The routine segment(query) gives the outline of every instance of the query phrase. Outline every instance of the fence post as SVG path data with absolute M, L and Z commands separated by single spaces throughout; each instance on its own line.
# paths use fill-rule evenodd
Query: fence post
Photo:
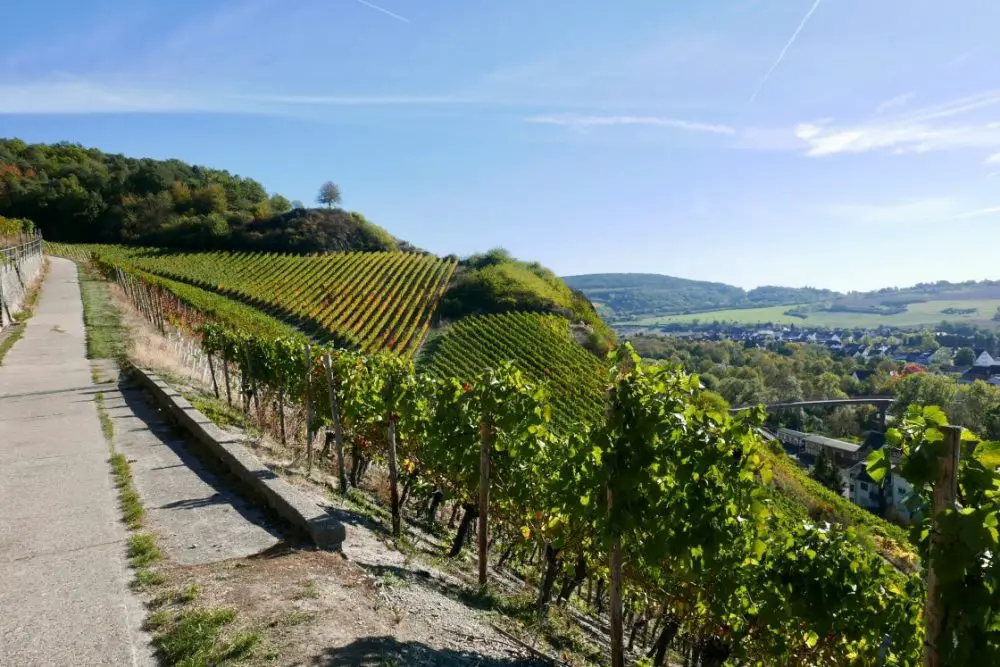
M 0 260 L 0 328 L 4 327 L 4 318 L 3 314 L 6 303 L 4 298 L 3 281 L 6 270 L 5 266 Z
M 940 667 L 941 663 L 938 648 L 941 638 L 944 614 L 939 598 L 935 556 L 940 553 L 944 546 L 942 536 L 938 530 L 939 514 L 953 508 L 957 494 L 957 478 L 962 428 L 958 426 L 943 426 L 945 451 L 939 460 L 938 476 L 934 486 L 931 520 L 930 546 L 928 561 L 927 594 L 924 618 L 925 622 L 925 651 L 923 663 L 924 667 Z

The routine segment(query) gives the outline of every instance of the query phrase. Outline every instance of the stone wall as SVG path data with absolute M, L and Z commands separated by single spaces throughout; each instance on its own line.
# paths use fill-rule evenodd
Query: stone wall
M 25 297 L 29 288 L 41 272 L 44 257 L 41 237 L 32 237 L 15 246 L 0 248 L 0 327 L 5 327 L 11 324 L 23 307 Z

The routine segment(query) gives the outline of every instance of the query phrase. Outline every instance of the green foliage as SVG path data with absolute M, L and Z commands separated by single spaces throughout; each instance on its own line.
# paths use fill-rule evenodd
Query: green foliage
M 922 583 L 917 575 L 905 577 L 898 574 L 880 557 L 858 543 L 850 530 L 817 526 L 805 521 L 769 538 L 764 560 L 753 585 L 747 589 L 748 614 L 735 620 L 737 634 L 743 635 L 745 657 L 761 659 L 766 664 L 799 664 L 822 665 L 859 664 L 912 665 L 920 663 L 923 629 L 920 617 L 922 602 Z M 760 644 L 768 648 L 766 653 L 758 652 Z
M 290 201 L 279 195 L 269 195 L 259 182 L 224 171 L 186 164 L 177 160 L 134 159 L 72 144 L 29 144 L 16 139 L 0 139 L 0 216 L 31 219 L 50 241 L 146 244 L 176 247 L 312 252 L 332 250 L 396 249 L 396 240 L 358 215 L 341 210 L 291 211 Z
M 662 367 L 645 367 L 627 344 L 614 353 L 607 422 L 595 435 L 593 452 L 597 484 L 593 493 L 601 506 L 612 496 L 603 533 L 620 535 L 642 560 L 654 565 L 669 562 L 675 576 L 692 576 L 705 569 L 723 569 L 737 565 L 749 557 L 767 512 L 760 500 L 763 491 L 755 479 L 761 468 L 757 439 L 747 422 L 731 418 L 727 412 L 700 410 L 695 399 L 702 389 L 697 378 Z M 601 488 L 608 488 L 607 496 L 599 492 Z
M 207 667 L 211 665 L 232 664 L 239 659 L 248 657 L 260 642 L 260 636 L 254 633 L 234 633 L 226 638 L 225 631 L 237 618 L 236 610 L 229 608 L 185 610 L 169 623 L 160 622 L 160 628 L 153 638 L 153 644 L 167 664 L 191 667 Z
M 846 396 L 845 388 L 859 395 L 874 393 L 869 387 L 857 385 L 851 377 L 854 371 L 864 368 L 862 362 L 851 357 L 837 358 L 823 346 L 792 343 L 772 346 L 768 348 L 747 347 L 736 341 L 690 341 L 674 337 L 643 335 L 630 338 L 641 356 L 660 360 L 704 377 L 711 376 L 714 389 L 733 405 L 782 402 Z M 890 361 L 889 368 L 896 368 Z
M 839 495 L 843 493 L 844 489 L 844 482 L 837 467 L 828 454 L 826 448 L 822 448 L 817 458 L 813 470 L 809 472 L 811 478 L 833 492 Z
M 549 270 L 537 263 L 527 263 L 514 259 L 505 249 L 499 248 L 482 255 L 475 255 L 463 261 L 453 283 L 442 300 L 441 315 L 451 320 L 472 314 L 500 313 L 514 310 L 558 313 L 572 321 L 585 323 L 599 336 L 610 344 L 615 340 L 614 334 L 597 313 L 587 298 L 580 292 L 575 291 Z
M 320 188 L 317 198 L 317 202 L 330 208 L 335 205 L 338 205 L 341 201 L 341 193 L 338 185 L 331 181 L 326 181 Z
M 995 442 L 981 442 L 966 430 L 962 435 L 962 449 L 982 455 L 961 456 L 957 476 L 958 504 L 939 512 L 936 518 L 937 543 L 933 549 L 930 543 L 932 498 L 942 459 L 948 455 L 944 427 L 948 425 L 947 415 L 940 407 L 912 405 L 907 410 L 899 427 L 891 429 L 887 435 L 888 445 L 901 450 L 900 473 L 914 488 L 913 501 L 924 520 L 913 529 L 926 563 L 928 559 L 937 576 L 939 606 L 943 623 L 940 636 L 927 639 L 937 645 L 942 665 L 985 665 L 1000 662 L 1000 630 L 996 622 L 1000 608 L 1000 598 L 997 594 L 1000 568 L 1000 476 L 994 454 L 1000 446 Z M 885 475 L 892 463 L 884 448 L 871 456 L 868 463 L 869 474 L 878 481 Z
M 973 349 L 968 347 L 962 347 L 957 350 L 954 357 L 954 365 L 961 367 L 968 366 L 972 366 L 976 359 L 976 355 Z
M 511 361 L 534 383 L 548 387 L 553 409 L 553 419 L 562 430 L 580 422 L 592 423 L 601 417 L 603 409 L 602 363 L 571 339 L 567 322 L 559 316 L 528 313 L 508 313 L 501 315 L 468 317 L 456 323 L 429 345 L 420 360 L 420 367 L 436 377 L 456 377 L 471 383 L 485 368 L 497 368 L 506 361 Z
M 34 223 L 27 219 L 7 218 L 0 215 L 0 240 L 13 238 L 23 234 L 32 234 L 35 230 Z

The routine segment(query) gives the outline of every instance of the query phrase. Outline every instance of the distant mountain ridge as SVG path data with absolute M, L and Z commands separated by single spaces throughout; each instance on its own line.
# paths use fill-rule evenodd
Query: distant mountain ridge
M 737 308 L 751 308 L 786 305 L 797 305 L 833 299 L 844 296 L 834 291 L 809 287 L 795 288 L 776 286 L 763 286 L 748 290 L 723 283 L 693 280 L 658 274 L 636 273 L 608 273 L 568 276 L 562 278 L 570 287 L 582 291 L 594 304 L 602 316 L 612 321 L 627 320 L 648 316 L 679 314 Z

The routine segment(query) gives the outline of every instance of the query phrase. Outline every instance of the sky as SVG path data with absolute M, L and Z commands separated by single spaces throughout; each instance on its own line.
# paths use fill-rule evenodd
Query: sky
M 134 156 L 181 159 L 256 178 L 270 191 L 310 203 L 326 179 L 340 184 L 345 206 L 428 251 L 465 255 L 499 246 L 564 275 L 601 272 L 650 272 L 750 286 L 773 284 L 852 290 L 936 280 L 1000 279 L 994 246 L 1000 243 L 1000 54 L 1000 2 L 985 0 L 437 0 L 46 0 L 3 7 L 0 49 L 0 135 L 42 142 L 69 141 Z

